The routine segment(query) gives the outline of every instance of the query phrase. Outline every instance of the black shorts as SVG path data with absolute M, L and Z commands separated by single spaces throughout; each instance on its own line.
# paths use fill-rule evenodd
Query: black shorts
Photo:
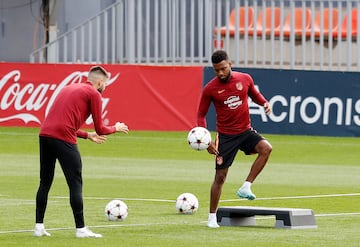
M 244 132 L 240 134 L 232 135 L 223 134 L 219 133 L 216 141 L 217 143 L 219 155 L 215 158 L 215 169 L 222 169 L 227 168 L 231 166 L 235 158 L 238 151 L 239 150 L 243 151 L 246 155 L 257 153 L 254 149 L 257 144 L 262 140 L 266 139 L 263 137 L 253 129 L 248 129 L 250 130 Z

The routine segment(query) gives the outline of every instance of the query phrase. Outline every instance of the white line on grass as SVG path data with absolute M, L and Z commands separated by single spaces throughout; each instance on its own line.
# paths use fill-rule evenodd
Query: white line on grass
M 258 198 L 255 200 L 276 200 L 293 199 L 316 198 L 334 197 L 355 196 L 360 196 L 360 193 L 350 193 L 348 194 L 336 194 L 320 195 L 298 196 L 280 197 L 262 198 Z M 91 226 L 89 227 L 96 228 L 122 227 L 130 226 L 129 227 L 143 226 L 160 225 L 174 225 L 180 223 L 151 223 L 147 224 L 124 224 L 108 225 L 104 225 Z M 360 215 L 360 212 L 349 212 L 347 213 L 320 214 L 314 215 L 317 217 L 328 217 L 343 216 L 347 216 Z M 123 200 L 143 201 L 162 202 L 169 202 L 173 203 L 176 200 L 156 199 L 134 198 L 120 198 Z M 10 234 L 17 233 L 32 232 L 34 229 L 28 230 L 18 230 L 0 231 L 0 234 Z M 95 200 L 108 200 L 114 198 L 100 197 L 84 197 L 84 199 Z M 50 231 L 68 230 L 75 229 L 72 227 L 65 228 L 52 228 L 46 229 Z M 51 196 L 51 198 L 68 199 L 68 196 Z M 227 202 L 243 200 L 245 199 L 234 199 L 232 200 L 221 200 L 221 202 Z M 266 219 L 272 217 L 262 217 L 258 219 Z M 6 195 L 0 195 L 3 196 L 8 196 Z M 202 223 L 204 222 L 199 222 Z
M 337 194 L 317 195 L 297 196 L 276 197 L 262 198 L 257 198 L 256 200 L 275 200 L 296 199 L 316 198 L 337 197 L 345 197 L 356 196 L 360 196 L 360 193 L 350 193 L 346 194 Z M 143 198 L 117 198 L 119 199 L 127 201 L 140 201 L 161 202 L 168 202 L 172 203 L 176 201 L 176 200 L 163 199 Z M 115 198 L 103 197 L 84 197 L 84 199 L 89 200 L 111 200 Z M 247 200 L 248 199 L 229 199 L 227 200 L 220 200 L 220 202 L 232 202 L 236 201 Z M 66 196 L 50 196 L 50 198 L 61 199 L 67 199 L 70 197 Z M 13 200 L 18 200 L 16 199 L 10 199 Z M 1 195 L 4 196 L 6 195 Z
M 155 199 L 147 198 L 149 199 L 143 198 L 116 198 L 119 199 L 127 201 L 143 201 L 160 202 L 174 202 L 177 200 L 159 199 Z M 91 200 L 111 200 L 115 198 L 101 197 L 85 197 L 82 199 Z M 66 199 L 68 199 L 68 197 L 62 196 L 51 196 L 51 198 Z
M 341 213 L 325 214 L 315 214 L 316 217 L 325 217 L 340 216 L 347 216 L 360 215 L 360 212 L 351 212 L 347 213 Z
M 140 224 L 121 224 L 123 223 L 108 225 L 101 225 L 87 226 L 90 228 L 103 228 L 122 227 L 133 227 L 159 225 L 179 225 L 179 223 L 174 223 L 176 222 L 171 223 L 167 222 L 169 223 L 150 223 L 144 224 L 146 223 Z M 0 234 L 8 234 L 17 233 L 32 232 L 35 230 L 31 229 L 26 229 L 20 230 L 12 230 L 4 231 L 0 231 Z M 54 231 L 71 230 L 75 230 L 75 228 L 73 227 L 65 227 L 61 228 L 46 228 L 47 231 Z
M 35 203 L 35 199 L 30 200 L 26 199 L 18 199 L 4 198 L 0 198 L 0 207 L 18 206 L 23 205 L 34 205 Z M 48 203 L 59 205 L 60 203 L 64 203 L 65 205 L 65 202 L 60 200 L 53 200 L 50 202 Z
M 191 224 L 183 222 L 182 223 L 176 222 L 168 223 L 170 222 L 164 223 L 150 223 L 144 224 L 146 223 L 140 224 L 123 224 L 123 223 L 107 225 L 98 225 L 88 226 L 91 228 L 104 228 L 125 227 L 137 227 L 163 225 L 181 225 L 179 224 L 196 225 L 205 223 L 208 221 L 202 221 L 197 224 Z M 347 216 L 360 215 L 360 212 L 354 212 L 350 213 L 346 213 L 326 214 L 316 214 L 315 217 L 326 217 L 343 216 Z M 33 229 L 22 229 L 24 230 L 19 229 L 19 230 L 0 231 L 0 234 L 11 234 L 18 233 L 33 232 Z M 62 228 L 47 228 L 48 232 L 55 231 L 70 230 L 74 230 L 74 227 L 64 227 Z M 274 217 L 268 216 L 264 216 L 266 217 L 260 217 L 256 219 L 258 220 L 272 219 Z
M 297 196 L 276 197 L 262 198 L 257 198 L 256 200 L 275 200 L 296 199 L 316 198 L 337 197 L 345 197 L 356 196 L 360 196 L 360 193 L 350 193 L 346 194 L 337 194 L 317 195 Z M 118 198 L 122 200 L 135 201 L 143 201 L 164 202 L 174 202 L 177 200 L 159 199 L 155 199 L 147 198 L 149 199 L 143 198 Z M 84 199 L 93 200 L 110 200 L 114 198 L 102 197 L 84 197 Z M 229 199 L 227 200 L 220 200 L 220 202 L 230 202 L 235 201 L 246 200 L 248 199 Z M 67 199 L 69 197 L 61 196 L 51 196 L 51 198 Z
M 300 199 L 313 198 L 317 198 L 336 197 L 360 196 L 360 193 L 350 193 L 348 194 L 336 194 L 318 195 L 299 196 L 275 197 L 263 198 L 256 198 L 256 200 L 277 200 L 294 199 Z M 220 200 L 220 202 L 230 202 L 235 201 L 246 200 L 248 199 L 230 199 L 228 200 Z

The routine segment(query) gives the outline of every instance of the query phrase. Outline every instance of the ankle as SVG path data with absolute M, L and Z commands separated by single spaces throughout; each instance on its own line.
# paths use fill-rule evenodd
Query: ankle
M 36 229 L 45 229 L 44 223 L 36 223 L 35 226 Z
M 216 221 L 217 220 L 216 213 L 209 213 L 208 220 L 211 221 Z
M 250 189 L 252 184 L 252 183 L 248 181 L 245 181 L 242 186 L 242 188 L 246 189 Z

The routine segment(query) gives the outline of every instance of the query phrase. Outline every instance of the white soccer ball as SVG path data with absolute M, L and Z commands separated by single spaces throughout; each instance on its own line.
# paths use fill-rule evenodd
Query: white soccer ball
M 190 193 L 183 193 L 177 197 L 176 204 L 176 208 L 179 213 L 186 214 L 192 214 L 196 212 L 198 210 L 199 204 L 197 197 L 194 194 Z
M 208 148 L 211 142 L 211 135 L 209 131 L 205 128 L 201 127 L 195 127 L 189 131 L 187 139 L 189 144 L 192 149 L 200 151 L 200 150 L 204 150 Z
M 128 208 L 126 204 L 122 201 L 118 199 L 115 199 L 111 201 L 105 206 L 105 215 L 109 221 L 122 221 L 126 219 L 128 215 Z

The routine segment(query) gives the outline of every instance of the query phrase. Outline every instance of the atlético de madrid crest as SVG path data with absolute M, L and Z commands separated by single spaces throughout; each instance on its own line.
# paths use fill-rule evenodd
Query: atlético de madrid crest
M 243 86 L 241 82 L 237 82 L 239 83 L 236 83 L 236 87 L 240 92 L 243 88 Z

